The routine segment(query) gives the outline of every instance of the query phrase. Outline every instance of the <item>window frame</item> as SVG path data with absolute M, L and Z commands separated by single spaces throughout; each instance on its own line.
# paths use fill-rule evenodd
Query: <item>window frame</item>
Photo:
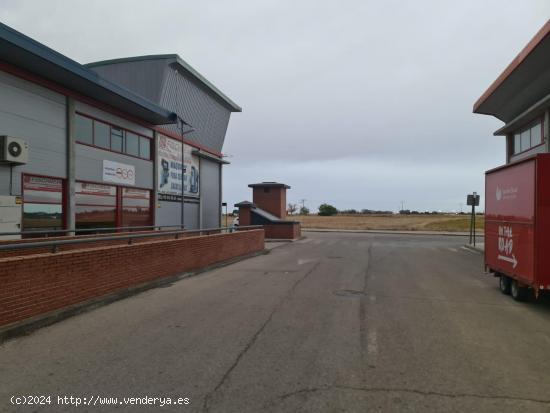
M 155 139 L 140 133 L 120 126 L 84 113 L 77 111 L 76 110 L 75 115 L 90 119 L 92 120 L 92 144 L 81 141 L 75 136 L 76 143 L 83 145 L 88 146 L 122 155 L 126 156 L 151 162 L 154 161 L 153 156 L 152 143 Z M 109 127 L 109 147 L 107 148 L 96 144 L 96 122 L 103 123 Z M 126 153 L 126 135 L 128 132 L 138 136 L 138 156 L 132 154 Z M 122 131 L 122 152 L 116 150 L 112 148 L 112 129 L 117 129 Z M 149 142 L 149 157 L 141 157 L 141 139 L 147 139 Z
M 545 144 L 544 129 L 544 116 L 539 117 L 523 126 L 517 129 L 511 134 L 512 140 L 512 156 L 520 155 L 529 151 L 535 148 Z M 540 135 L 539 142 L 533 146 L 532 142 L 531 129 L 538 124 L 540 124 Z M 527 149 L 521 150 L 521 134 L 529 130 L 529 141 L 530 145 Z M 520 150 L 519 152 L 515 152 L 516 140 L 516 135 L 518 135 L 520 142 L 519 146 Z
M 66 207 L 67 203 L 67 179 L 62 177 L 40 174 L 21 172 L 20 179 L 20 190 L 22 202 L 21 213 L 21 231 L 27 231 L 23 225 L 24 221 L 25 193 L 25 176 L 52 179 L 61 181 L 61 202 L 29 202 L 29 204 L 54 205 L 61 205 L 61 229 L 66 229 L 67 227 Z M 55 229 L 58 227 L 52 227 Z
M 122 227 L 123 219 L 123 210 L 124 206 L 123 201 L 123 192 L 124 188 L 141 190 L 149 192 L 149 220 L 150 226 L 155 225 L 155 213 L 154 208 L 155 190 L 148 188 L 136 186 L 131 186 L 119 185 L 112 183 L 108 183 L 82 179 L 78 179 L 76 182 L 100 185 L 114 187 L 116 188 L 116 195 L 112 195 L 116 198 L 115 207 L 115 227 Z M 89 205 L 90 206 L 97 206 L 112 207 L 109 205 L 77 204 L 83 206 Z

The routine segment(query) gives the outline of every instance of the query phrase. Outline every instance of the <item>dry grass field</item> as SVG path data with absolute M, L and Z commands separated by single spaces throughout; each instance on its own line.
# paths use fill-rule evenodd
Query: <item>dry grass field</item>
M 288 219 L 293 220 L 300 221 L 303 228 L 366 230 L 399 230 L 422 231 L 447 231 L 452 232 L 469 231 L 470 221 L 470 215 L 439 214 L 435 215 L 347 215 L 325 216 L 310 215 L 306 216 L 300 215 L 289 216 Z M 484 216 L 477 216 L 476 221 L 476 232 L 482 232 L 484 227 Z

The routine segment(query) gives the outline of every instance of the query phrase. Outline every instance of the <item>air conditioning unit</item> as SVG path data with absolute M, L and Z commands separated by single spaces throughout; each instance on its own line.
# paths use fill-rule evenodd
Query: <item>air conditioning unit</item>
M 28 161 L 28 153 L 29 151 L 28 144 L 22 139 L 9 136 L 0 136 L 0 162 L 5 162 L 15 164 L 26 164 Z

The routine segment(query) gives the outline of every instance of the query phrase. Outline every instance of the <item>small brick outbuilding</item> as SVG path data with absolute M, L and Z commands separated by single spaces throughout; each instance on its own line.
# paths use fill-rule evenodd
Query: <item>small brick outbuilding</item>
M 291 188 L 288 185 L 275 182 L 263 182 L 247 185 L 253 189 L 253 201 L 243 201 L 234 205 L 239 208 L 239 223 L 241 226 L 250 225 L 260 225 L 264 226 L 266 239 L 298 239 L 301 235 L 300 222 L 287 220 L 286 205 L 286 190 Z

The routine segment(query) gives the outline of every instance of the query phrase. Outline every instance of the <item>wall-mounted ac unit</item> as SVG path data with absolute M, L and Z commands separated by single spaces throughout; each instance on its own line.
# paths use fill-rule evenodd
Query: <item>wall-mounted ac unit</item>
M 5 162 L 15 164 L 26 164 L 28 161 L 28 153 L 29 151 L 28 144 L 22 139 L 9 136 L 0 136 L 0 162 Z

